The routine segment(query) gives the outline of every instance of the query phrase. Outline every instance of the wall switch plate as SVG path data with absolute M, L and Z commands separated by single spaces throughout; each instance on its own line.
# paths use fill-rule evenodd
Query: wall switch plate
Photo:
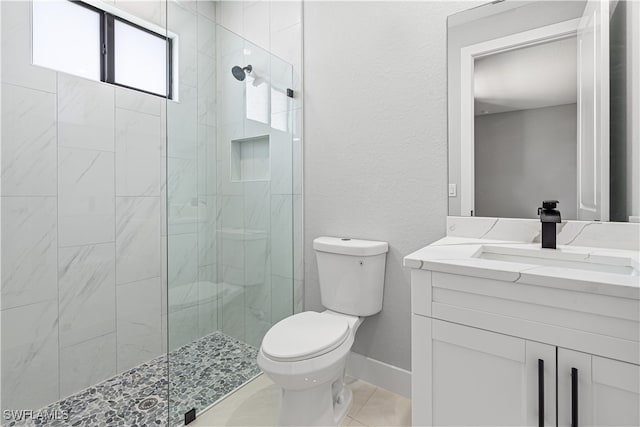
M 457 193 L 456 184 L 449 184 L 448 187 L 448 196 L 451 197 L 456 197 L 457 195 Z

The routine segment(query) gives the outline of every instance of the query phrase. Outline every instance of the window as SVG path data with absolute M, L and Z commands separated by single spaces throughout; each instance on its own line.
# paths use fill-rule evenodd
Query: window
M 160 96 L 171 98 L 172 74 L 171 76 L 172 39 L 162 35 L 110 13 L 79 1 L 61 0 L 35 0 L 33 4 L 33 63 L 64 72 L 133 89 Z

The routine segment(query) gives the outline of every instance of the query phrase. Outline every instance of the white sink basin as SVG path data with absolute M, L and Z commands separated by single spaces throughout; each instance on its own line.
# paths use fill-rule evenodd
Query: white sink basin
M 544 249 L 540 248 L 487 245 L 483 245 L 479 251 L 474 254 L 475 258 L 541 266 L 565 268 L 633 276 L 640 276 L 638 261 L 630 257 L 624 257 L 577 251 L 573 248 Z

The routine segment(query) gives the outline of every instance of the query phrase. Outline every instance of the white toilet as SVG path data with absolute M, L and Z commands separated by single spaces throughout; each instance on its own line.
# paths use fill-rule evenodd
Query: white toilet
M 344 374 L 347 357 L 353 344 L 356 332 L 364 317 L 378 313 L 382 308 L 385 262 L 389 244 L 382 242 L 319 236 L 313 243 L 317 258 L 322 305 L 328 309 L 322 313 L 309 311 L 293 315 L 278 322 L 265 335 L 257 359 L 259 367 L 277 384 L 282 387 L 282 400 L 279 419 L 280 426 L 337 426 L 345 416 L 352 400 L 352 392 L 344 383 Z

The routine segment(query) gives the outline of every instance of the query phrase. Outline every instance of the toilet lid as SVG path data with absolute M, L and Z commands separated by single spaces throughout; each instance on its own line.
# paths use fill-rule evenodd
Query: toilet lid
M 262 350 L 270 359 L 280 361 L 299 361 L 322 355 L 336 348 L 345 341 L 349 333 L 349 324 L 347 320 L 336 316 L 309 311 L 300 313 L 284 319 L 274 325 L 266 334 L 262 343 Z

